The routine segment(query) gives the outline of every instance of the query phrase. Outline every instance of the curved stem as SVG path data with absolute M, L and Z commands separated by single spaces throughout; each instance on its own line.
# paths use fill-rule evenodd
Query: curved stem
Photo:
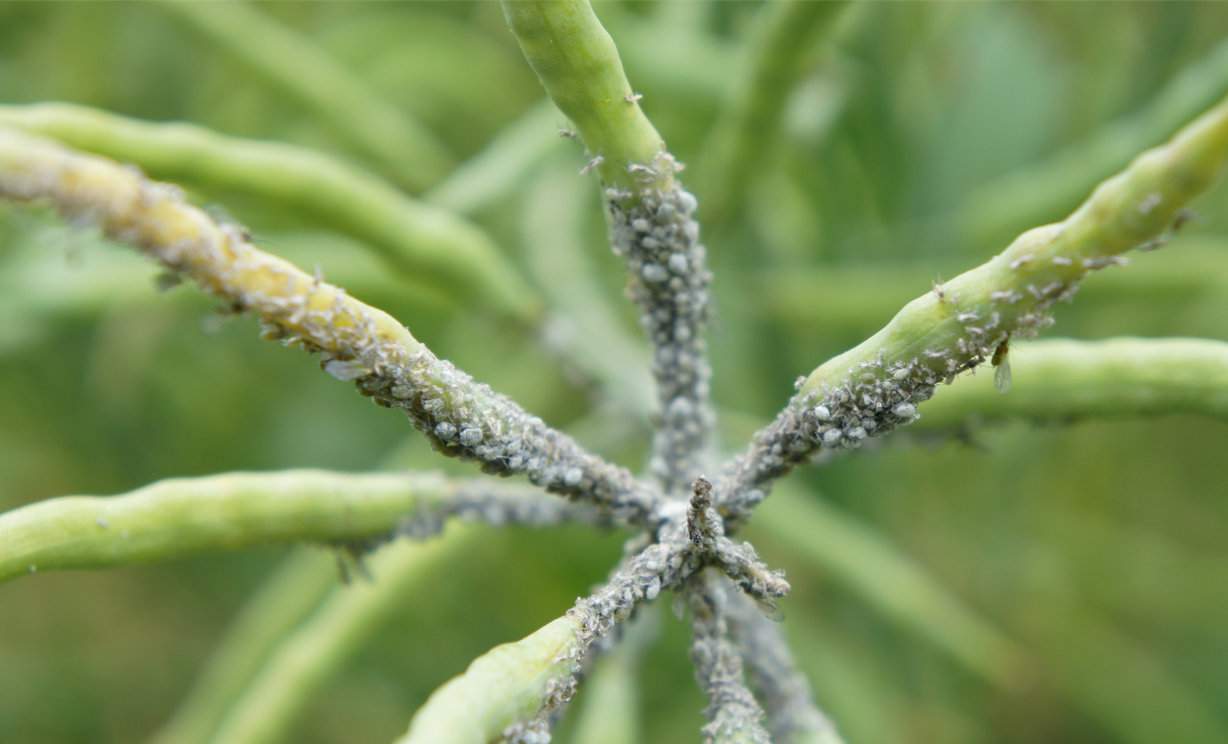
M 765 713 L 744 682 L 742 656 L 738 647 L 730 637 L 728 584 L 723 577 L 710 573 L 701 573 L 693 577 L 684 591 L 692 612 L 692 640 L 690 656 L 698 683 L 709 701 L 704 711 L 707 722 L 703 729 L 705 744 L 768 744 L 771 739 L 761 723 Z
M 437 689 L 415 715 L 406 734 L 398 740 L 398 744 L 484 744 L 499 739 L 505 731 L 537 713 L 544 699 L 549 697 L 574 674 L 578 663 L 571 652 L 581 632 L 579 620 L 566 614 L 519 641 L 501 645 L 477 658 L 464 672 Z
M 919 429 L 949 429 L 980 420 L 1014 420 L 1059 421 L 1092 417 L 1186 414 L 1213 416 L 1228 421 L 1228 342 L 1177 338 L 1155 339 L 1121 338 L 1098 341 L 1053 340 L 1033 342 L 1010 347 L 1009 360 L 1013 382 L 1008 394 L 997 391 L 989 374 L 967 376 L 937 393 L 933 399 L 920 406 Z
M 738 646 L 751 687 L 764 709 L 768 728 L 775 744 L 843 744 L 843 740 L 830 720 L 815 704 L 809 683 L 794 660 L 781 626 L 765 616 L 760 608 L 743 596 L 731 597 L 729 612 L 731 634 Z
M 756 283 L 756 296 L 762 298 L 760 307 L 773 319 L 794 325 L 809 337 L 815 337 L 814 317 L 823 318 L 822 331 L 830 336 L 862 335 L 877 329 L 880 319 L 891 315 L 939 276 L 952 274 L 922 263 L 914 262 L 826 264 L 765 272 Z M 1217 296 L 1228 297 L 1228 242 L 1211 236 L 1182 235 L 1166 250 L 1136 256 L 1132 270 L 1102 273 L 1079 291 L 1079 305 L 1082 310 L 1108 305 L 1126 307 L 1158 305 L 1177 307 Z
M 151 124 L 69 104 L 46 103 L 23 106 L 0 106 L 0 123 L 47 136 L 74 147 L 138 165 L 155 176 L 246 192 L 301 212 L 309 221 L 351 235 L 369 245 L 401 275 L 420 283 L 426 275 L 441 282 L 449 290 L 530 324 L 541 314 L 537 295 L 481 229 L 448 213 L 405 196 L 389 184 L 333 158 L 288 145 L 225 136 L 190 124 Z
M 268 473 L 236 473 L 194 478 L 167 479 L 118 497 L 69 496 L 37 502 L 0 515 L 0 581 L 25 573 L 51 569 L 96 568 L 167 559 L 204 552 L 291 541 L 345 542 L 374 538 L 387 539 L 399 533 L 422 537 L 437 532 L 445 519 L 455 516 L 481 521 L 544 524 L 573 520 L 597 522 L 600 516 L 525 488 L 447 479 L 435 473 L 393 474 L 352 474 L 313 470 L 294 470 Z
M 709 400 L 710 368 L 703 336 L 709 313 L 709 272 L 694 213 L 698 202 L 673 179 L 678 166 L 638 105 L 639 96 L 631 90 L 612 39 L 599 22 L 587 0 L 534 0 L 503 3 L 505 15 L 526 57 L 555 103 L 575 122 L 602 178 L 613 251 L 628 260 L 630 297 L 642 308 L 641 322 L 654 348 L 653 365 L 660 415 L 650 468 L 666 494 L 680 495 L 705 464 L 714 419 Z
M 452 158 L 444 145 L 429 129 L 382 98 L 362 78 L 341 66 L 312 42 L 260 11 L 241 2 L 215 3 L 163 1 L 162 7 L 303 105 L 332 129 L 333 133 L 361 151 L 391 177 L 416 192 L 438 182 L 452 165 Z
M 672 185 L 673 167 L 662 168 L 647 182 L 628 169 L 630 165 L 651 166 L 665 153 L 665 143 L 640 108 L 636 95 L 626 77 L 615 44 L 597 18 L 587 0 L 508 0 L 503 3 L 504 14 L 525 56 L 554 102 L 575 125 L 581 138 L 594 157 L 601 158 L 595 166 L 605 184 L 637 192 L 644 187 L 664 190 Z
M 1205 58 L 1182 71 L 1150 102 L 1036 164 L 1016 170 L 975 190 L 965 211 L 964 229 L 973 245 L 989 241 L 1027 225 L 1052 218 L 1074 204 L 1103 178 L 1128 162 L 1133 155 L 1178 127 L 1228 94 L 1228 41 L 1215 47 Z
M 955 278 L 905 306 L 886 327 L 860 345 L 821 365 L 802 382 L 796 395 L 772 424 L 756 435 L 751 445 L 728 469 L 719 486 L 722 509 L 741 518 L 764 495 L 762 488 L 819 450 L 838 450 L 859 446 L 866 437 L 881 435 L 916 418 L 916 406 L 930 398 L 936 386 L 992 357 L 1011 337 L 1031 335 L 1052 322 L 1048 311 L 1058 300 L 1070 298 L 1088 272 L 1122 262 L 1119 254 L 1149 241 L 1162 239 L 1180 217 L 1180 208 L 1212 184 L 1228 155 L 1228 99 L 1184 128 L 1167 144 L 1140 155 L 1128 169 L 1098 187 L 1091 197 L 1065 221 L 1028 231 L 992 260 Z
M 161 481 L 129 493 L 115 497 L 70 496 L 38 502 L 0 515 L 0 581 L 29 572 L 57 569 L 96 568 L 173 558 L 213 550 L 233 549 L 260 544 L 306 540 L 341 541 L 391 534 L 405 518 L 440 507 L 456 488 L 441 476 L 430 474 L 342 474 L 323 471 L 303 470 L 272 473 L 240 473 Z
M 37 138 L 0 130 L 0 196 L 19 201 L 48 200 L 69 217 L 98 224 L 106 235 L 136 245 L 173 271 L 185 274 L 236 310 L 254 312 L 263 322 L 266 336 L 324 354 L 323 368 L 338 379 L 353 381 L 361 391 L 385 407 L 402 409 L 443 453 L 480 462 L 490 472 L 527 474 L 534 483 L 556 493 L 591 501 L 624 522 L 650 522 L 660 496 L 635 480 L 629 472 L 583 450 L 577 443 L 436 356 L 390 315 L 347 296 L 344 291 L 254 247 L 245 233 L 233 226 L 219 226 L 202 211 L 186 204 L 176 187 L 148 181 L 140 174 L 100 158 L 77 154 Z

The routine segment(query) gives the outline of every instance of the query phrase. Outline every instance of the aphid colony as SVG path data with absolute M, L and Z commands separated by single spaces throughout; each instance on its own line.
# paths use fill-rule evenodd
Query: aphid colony
M 634 197 L 617 189 L 606 189 L 606 201 L 613 251 L 626 259 L 629 271 L 629 294 L 641 309 L 641 323 L 654 348 L 653 371 L 657 383 L 661 420 L 650 470 L 671 494 L 681 492 L 701 470 L 700 457 L 704 454 L 713 416 L 707 405 L 710 375 L 702 331 L 708 319 L 710 273 L 705 269 L 705 249 L 699 242 L 699 227 L 694 215 L 697 204 L 695 196 L 675 186 L 663 190 L 643 189 Z M 647 181 L 657 178 L 663 168 L 675 169 L 677 165 L 670 160 L 651 166 L 635 166 L 631 174 Z

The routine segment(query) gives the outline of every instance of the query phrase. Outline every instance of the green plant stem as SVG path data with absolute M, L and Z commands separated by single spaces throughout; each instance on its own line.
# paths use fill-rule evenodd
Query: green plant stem
M 729 221 L 741 205 L 751 179 L 762 169 L 760 162 L 776 137 L 785 105 L 803 70 L 802 62 L 820 35 L 830 30 L 848 3 L 840 1 L 781 0 L 763 8 L 747 46 L 736 87 L 706 146 L 705 212 L 710 220 Z
M 445 147 L 429 129 L 387 102 L 359 76 L 348 71 L 310 41 L 264 13 L 240 2 L 215 3 L 166 1 L 161 6 L 293 98 L 327 124 L 335 134 L 357 148 L 390 177 L 414 191 L 421 191 L 439 181 L 451 167 L 452 159 Z
M 496 647 L 472 662 L 466 671 L 437 689 L 415 715 L 405 736 L 398 740 L 398 744 L 487 744 L 498 739 L 510 727 L 536 714 L 554 686 L 569 679 L 574 672 L 576 663 L 569 652 L 575 644 L 580 633 L 580 622 L 571 615 L 564 615 L 521 640 Z
M 406 517 L 439 506 L 456 488 L 439 475 L 367 474 L 359 475 L 303 470 L 272 473 L 241 473 L 161 481 L 124 495 L 112 497 L 70 496 L 39 502 L 0 515 L 0 581 L 42 570 L 105 567 L 173 558 L 213 550 L 233 549 L 260 544 L 305 540 L 342 541 L 389 534 Z
M 952 274 L 916 262 L 891 264 L 835 264 L 768 271 L 757 282 L 762 308 L 770 317 L 811 330 L 815 316 L 823 318 L 823 331 L 829 334 L 863 334 L 874 331 L 881 323 L 940 276 Z M 1219 238 L 1184 235 L 1159 252 L 1137 255 L 1127 270 L 1102 273 L 1079 290 L 1080 308 L 1110 304 L 1133 305 L 1137 303 L 1169 307 L 1214 296 L 1228 297 L 1228 244 Z
M 347 295 L 345 291 L 253 246 L 248 235 L 234 225 L 220 225 L 202 211 L 185 203 L 178 188 L 146 180 L 142 174 L 101 158 L 74 153 L 48 141 L 0 129 L 0 196 L 17 201 L 49 201 L 68 217 L 98 225 L 107 236 L 133 244 L 175 272 L 183 273 L 236 310 L 250 311 L 263 321 L 264 336 L 324 354 L 323 369 L 339 379 L 348 380 L 385 407 L 401 409 L 446 454 L 481 462 L 489 472 L 525 473 L 534 483 L 556 493 L 594 501 L 620 521 L 642 523 L 649 519 L 660 495 L 637 481 L 629 472 L 583 450 L 577 443 L 434 355 L 394 318 Z
M 995 389 L 991 373 L 969 376 L 942 390 L 920 407 L 919 429 L 949 429 L 980 420 L 1064 421 L 1074 419 L 1149 415 L 1188 414 L 1212 416 L 1228 421 L 1228 342 L 1177 338 L 1155 339 L 1122 338 L 1090 342 L 1063 340 L 1040 341 L 1012 346 L 1009 356 L 1013 382 L 1006 395 Z
M 1052 219 L 1071 207 L 1101 179 L 1127 163 L 1133 155 L 1178 127 L 1228 94 L 1228 41 L 1214 48 L 1205 59 L 1182 71 L 1148 104 L 1032 166 L 1016 170 L 976 190 L 966 208 L 965 230 L 970 243 L 979 245 L 1030 224 Z
M 647 185 L 663 190 L 672 184 L 673 168 L 660 168 L 653 182 L 646 184 L 627 170 L 630 165 L 653 165 L 665 151 L 665 143 L 642 111 L 625 74 L 614 42 L 600 23 L 587 0 L 517 0 L 503 2 L 504 14 L 524 54 L 553 101 L 575 125 L 581 138 L 593 156 L 601 158 L 596 167 L 604 183 L 636 192 Z
M 1140 155 L 1125 171 L 1100 185 L 1088 200 L 1065 221 L 1026 232 L 994 259 L 941 285 L 943 296 L 933 291 L 909 303 L 884 329 L 857 347 L 820 366 L 806 379 L 801 392 L 815 392 L 840 384 L 864 362 L 901 362 L 928 366 L 944 376 L 951 370 L 945 362 L 925 361 L 920 351 L 942 351 L 960 367 L 980 362 L 984 346 L 966 326 L 986 324 L 998 313 L 998 327 L 983 329 L 983 335 L 999 338 L 1034 327 L 1042 321 L 1034 314 L 1043 311 L 1104 261 L 1157 237 L 1170 228 L 1182 207 L 1212 184 L 1228 156 L 1228 101 L 1224 101 L 1181 130 L 1169 143 Z M 994 292 L 1014 292 L 1020 296 L 1014 301 L 995 298 Z M 962 321 L 956 316 L 971 313 L 978 319 Z M 960 340 L 970 347 L 961 351 Z
M 397 272 L 411 281 L 429 284 L 431 279 L 474 302 L 532 324 L 542 311 L 536 294 L 481 229 L 442 210 L 407 197 L 387 183 L 335 159 L 289 145 L 223 136 L 193 125 L 145 123 L 70 104 L 47 103 L 22 106 L 0 106 L 0 123 L 52 138 L 79 149 L 136 164 L 154 176 L 244 192 L 299 211 L 312 222 L 355 237 L 379 253 Z
M 222 722 L 251 680 L 261 672 L 280 643 L 316 608 L 337 582 L 337 569 L 334 559 L 317 551 L 300 550 L 287 559 L 262 585 L 258 593 L 247 602 L 227 632 L 224 640 L 209 657 L 203 670 L 190 691 L 171 719 L 152 737 L 151 744 L 204 744 L 212 739 Z
M 367 561 L 373 580 L 335 588 L 321 606 L 268 654 L 259 671 L 235 701 L 211 741 L 221 744 L 271 744 L 284 740 L 315 694 L 377 629 L 389 621 L 398 608 L 412 601 L 424 579 L 442 571 L 484 534 L 480 527 L 451 525 L 443 536 L 425 543 L 396 542 L 382 548 Z
M 1228 103 L 1227 99 L 1178 132 L 1169 143 L 1142 154 L 1123 172 L 1105 182 L 1066 221 L 1028 231 L 988 262 L 949 281 L 907 304 L 884 328 L 863 343 L 819 366 L 800 383 L 797 394 L 771 424 L 756 435 L 750 447 L 727 469 L 717 488 L 722 512 L 743 518 L 764 495 L 763 488 L 820 450 L 833 451 L 860 446 L 867 437 L 880 436 L 916 418 L 916 405 L 929 399 L 937 385 L 991 358 L 1011 337 L 1032 335 L 1051 322 L 1049 310 L 1058 300 L 1070 298 L 1089 272 L 1120 262 L 1120 253 L 1165 236 L 1179 218 L 1184 205 L 1211 185 L 1228 157 Z

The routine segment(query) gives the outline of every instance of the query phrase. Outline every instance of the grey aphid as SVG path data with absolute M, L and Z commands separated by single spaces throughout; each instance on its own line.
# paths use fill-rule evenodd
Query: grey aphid
M 582 175 L 586 175 L 601 165 L 604 161 L 604 157 L 601 155 L 597 155 L 589 161 L 586 165 L 581 168 L 580 173 Z
M 440 422 L 435 426 L 434 431 L 435 435 L 441 440 L 445 441 L 449 441 L 456 435 L 456 427 L 452 424 L 448 422 Z
M 916 413 L 916 407 L 911 403 L 904 402 L 896 405 L 892 410 L 893 414 L 900 418 L 909 419 L 913 418 Z
M 563 477 L 563 481 L 565 485 L 573 487 L 579 485 L 583 477 L 583 473 L 581 469 L 577 467 L 573 467 L 566 471 Z
M 668 265 L 671 271 L 677 274 L 685 274 L 689 269 L 689 263 L 687 257 L 682 253 L 672 253 L 668 260 Z
M 836 428 L 832 428 L 823 433 L 822 438 L 824 444 L 833 445 L 840 441 L 842 434 L 840 430 Z
M 814 412 L 815 417 L 820 421 L 826 422 L 832 420 L 832 414 L 829 408 L 825 405 L 820 405 L 815 407 Z
M 324 362 L 323 367 L 324 371 L 335 378 L 342 381 L 352 381 L 367 375 L 371 370 L 364 366 L 361 362 L 350 360 L 343 360 L 334 359 Z
M 645 281 L 652 283 L 658 283 L 668 279 L 668 274 L 665 268 L 655 263 L 645 263 L 641 270 L 641 275 Z
M 677 200 L 680 207 L 685 214 L 690 215 L 697 209 L 698 203 L 696 197 L 688 191 L 682 190 L 677 191 Z
M 460 432 L 460 440 L 463 445 L 468 446 L 474 446 L 482 442 L 483 436 L 482 430 L 475 427 L 467 427 Z

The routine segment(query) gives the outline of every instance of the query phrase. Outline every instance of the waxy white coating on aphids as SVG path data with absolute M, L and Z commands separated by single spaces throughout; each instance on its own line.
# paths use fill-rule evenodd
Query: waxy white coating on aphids
M 705 267 L 705 255 L 694 214 L 698 205 L 694 196 L 676 186 L 663 192 L 649 189 L 633 196 L 614 188 L 606 191 L 611 247 L 628 262 L 630 295 L 642 310 L 641 323 L 654 347 L 653 362 L 661 421 L 655 437 L 650 469 L 668 493 L 680 493 L 701 468 L 714 418 L 708 402 L 710 373 L 703 334 L 709 315 L 709 285 L 711 278 Z M 648 184 L 657 180 L 659 170 L 676 168 L 671 158 L 663 156 L 652 166 L 639 166 Z

